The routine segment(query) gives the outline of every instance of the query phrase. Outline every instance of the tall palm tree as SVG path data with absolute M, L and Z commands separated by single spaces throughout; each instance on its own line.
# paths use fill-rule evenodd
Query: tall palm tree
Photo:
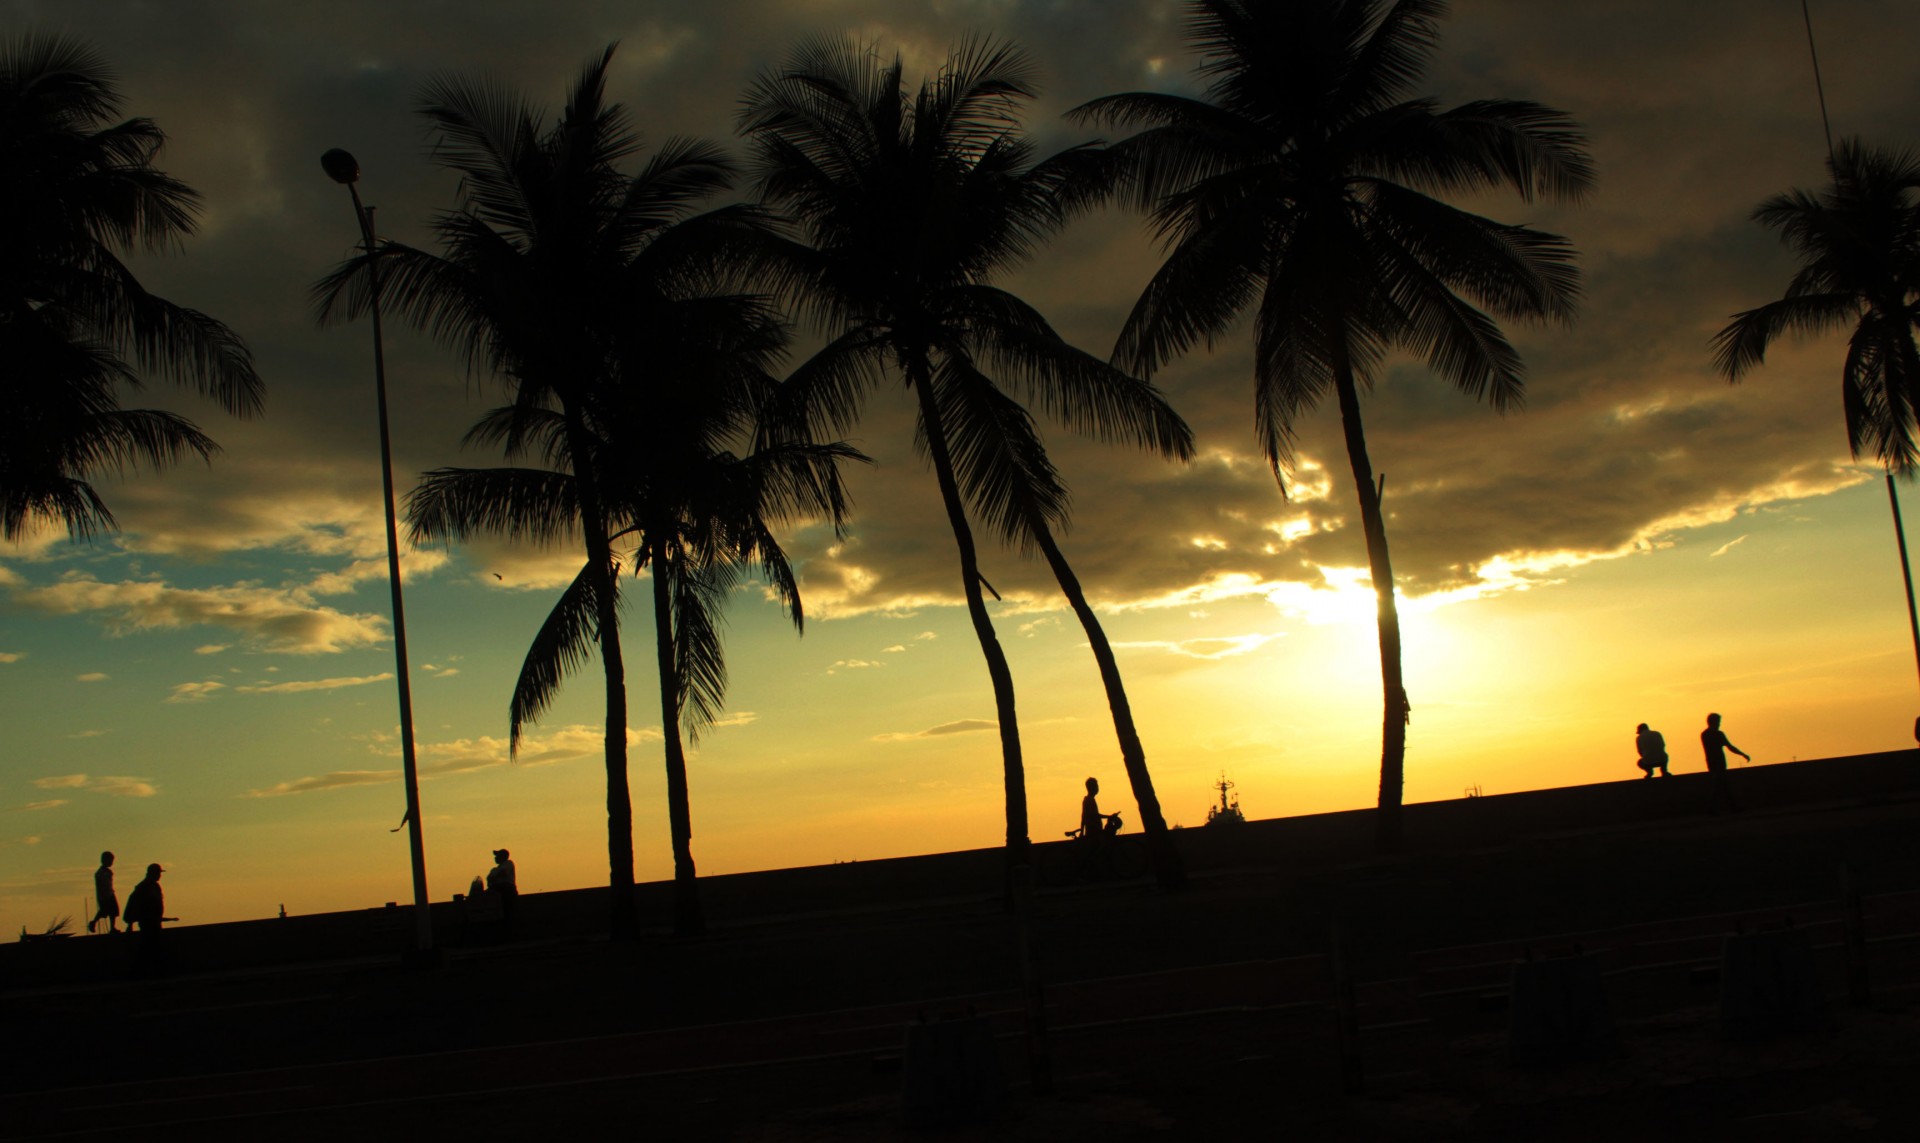
M 996 533 L 1024 554 L 1037 554 L 1045 560 L 1085 633 L 1106 693 L 1124 768 L 1140 814 L 1152 868 L 1161 887 L 1175 890 L 1185 884 L 1186 872 L 1162 813 L 1112 645 L 1054 533 L 1068 526 L 1069 491 L 1046 451 L 1028 411 L 976 370 L 967 370 L 949 396 L 946 413 L 954 427 L 959 481 L 970 503 Z M 1086 354 L 1051 344 L 1051 334 L 1041 343 L 1039 352 L 1055 354 L 1066 369 L 1085 370 L 1080 397 L 1111 403 L 1099 420 L 1103 433 L 1130 424 L 1145 444 L 1184 461 L 1194 452 L 1190 430 L 1150 386 L 1105 367 Z
M 1376 596 L 1384 702 L 1378 829 L 1382 848 L 1399 846 L 1408 701 L 1402 679 L 1400 629 L 1381 500 L 1361 420 L 1360 398 L 1394 349 L 1410 350 L 1456 388 L 1503 411 L 1521 404 L 1523 365 L 1494 318 L 1571 319 L 1578 289 L 1571 245 L 1561 237 L 1468 214 L 1436 196 L 1507 187 L 1523 198 L 1577 199 L 1591 186 L 1592 172 L 1579 129 L 1564 113 L 1532 102 L 1487 99 L 1440 111 L 1434 99 L 1408 97 L 1437 45 L 1443 0 L 1197 0 L 1189 5 L 1188 33 L 1201 55 L 1204 98 L 1138 92 L 1094 100 L 1071 113 L 1076 118 L 1139 131 L 1113 148 L 1137 203 L 1148 210 L 1169 252 L 1133 310 L 1115 349 L 1115 361 L 1143 376 L 1202 341 L 1210 343 L 1249 309 L 1255 326 L 1255 431 L 1277 478 L 1291 465 L 1297 420 L 1330 393 L 1338 401 Z
M 694 298 L 641 313 L 621 335 L 633 345 L 614 384 L 589 395 L 587 416 L 592 448 L 584 457 L 573 456 L 564 417 L 551 408 L 507 407 L 482 420 L 468 439 L 502 445 L 510 460 L 534 452 L 563 469 L 434 469 L 408 499 L 415 539 L 462 538 L 483 532 L 548 543 L 580 528 L 578 465 L 593 465 L 607 514 L 609 545 L 651 571 L 670 827 L 675 872 L 674 927 L 683 936 L 704 928 L 691 847 L 691 813 L 682 729 L 694 739 L 722 710 L 726 675 L 720 632 L 723 606 L 745 567 L 756 562 L 800 630 L 804 620 L 795 575 L 771 528 L 778 523 L 826 517 L 839 531 L 848 509 L 836 466 L 840 460 L 865 458 L 844 444 L 812 444 L 765 420 L 775 387 L 763 365 L 786 345 L 784 326 L 760 298 Z M 522 728 L 548 708 L 563 678 L 590 657 L 597 612 L 597 579 L 589 563 L 557 602 L 527 654 L 510 706 L 512 748 L 517 750 Z M 739 456 L 726 447 L 750 439 L 755 447 Z
M 623 107 L 606 99 L 605 81 L 613 47 L 583 67 L 556 122 L 497 82 L 441 77 L 426 85 L 421 111 L 433 126 L 436 159 L 461 177 L 458 206 L 436 220 L 439 254 L 388 241 L 380 249 L 383 294 L 409 320 L 465 354 L 470 368 L 505 382 L 517 410 L 548 410 L 560 419 L 555 446 L 570 477 L 586 559 L 579 599 L 592 609 L 591 631 L 603 666 L 611 931 L 622 938 L 636 933 L 630 793 L 627 774 L 627 704 L 617 608 L 613 513 L 595 456 L 592 400 L 641 365 L 629 337 L 641 314 L 714 295 L 729 273 L 747 265 L 760 227 L 756 210 L 740 205 L 701 212 L 701 200 L 730 186 L 733 170 L 721 147 L 703 141 L 669 140 L 630 173 L 625 168 L 642 150 Z M 316 287 L 323 319 L 364 309 L 369 297 L 364 255 L 342 266 Z
M 916 90 L 905 85 L 902 66 L 848 40 L 823 38 L 802 43 L 783 66 L 761 74 L 747 92 L 739 126 L 754 145 L 756 182 L 764 202 L 788 212 L 805 238 L 790 284 L 831 343 L 793 378 L 817 427 L 842 430 L 856 418 L 865 393 L 883 372 L 895 372 L 917 405 L 918 443 L 930 460 L 959 557 L 964 598 L 993 685 L 1002 753 L 1009 862 L 1025 863 L 1029 841 L 1023 764 L 1011 671 L 988 614 L 967 501 L 1007 538 L 1038 548 L 1055 568 L 1096 648 L 1145 824 L 1164 855 L 1171 851 L 1110 648 L 1052 536 L 1066 520 L 1066 496 L 1023 409 L 988 374 L 1019 384 L 1048 411 L 1074 427 L 1186 458 L 1192 451 L 1190 432 L 1151 387 L 1068 345 L 1033 307 L 992 283 L 1094 197 L 1103 162 L 1095 150 L 1080 147 L 1040 161 L 1019 127 L 1019 109 L 1034 96 L 1031 65 L 1017 48 L 984 40 L 965 42 Z
M 1915 430 L 1920 411 L 1920 352 L 1916 352 L 1915 330 L 1920 321 L 1920 154 L 1844 139 L 1828 161 L 1832 184 L 1818 193 L 1798 189 L 1768 199 L 1755 210 L 1753 219 L 1778 234 L 1802 262 L 1780 299 L 1736 314 L 1715 339 L 1715 365 L 1723 375 L 1735 382 L 1764 363 L 1765 350 L 1782 334 L 1849 330 L 1849 341 L 1841 372 L 1843 407 L 1850 449 L 1856 458 L 1868 450 L 1893 473 L 1912 474 L 1916 465 Z
M 110 69 L 91 48 L 66 37 L 22 35 L 0 40 L 0 283 L 0 359 L 8 363 L 9 379 L 0 395 L 0 536 L 17 541 L 40 522 L 62 524 L 76 540 L 116 528 L 112 514 L 90 482 L 99 473 L 148 466 L 157 469 L 194 455 L 208 460 L 219 447 L 188 419 L 168 412 L 119 408 L 119 391 L 140 388 L 143 374 L 193 387 L 236 416 L 253 416 L 262 406 L 263 387 L 246 346 L 232 330 L 206 315 L 148 293 L 118 256 L 126 251 L 169 251 L 194 231 L 197 192 L 151 165 L 166 137 L 150 119 L 115 121 L 123 104 Z

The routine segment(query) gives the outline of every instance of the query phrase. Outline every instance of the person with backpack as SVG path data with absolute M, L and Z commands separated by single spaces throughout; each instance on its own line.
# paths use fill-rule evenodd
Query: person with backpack
M 160 943 L 162 926 L 165 919 L 164 897 L 160 883 L 164 868 L 156 862 L 147 866 L 145 878 L 134 887 L 124 908 L 123 917 L 132 932 L 137 924 L 140 939 L 135 951 L 134 976 L 160 975 L 164 968 L 164 953 Z

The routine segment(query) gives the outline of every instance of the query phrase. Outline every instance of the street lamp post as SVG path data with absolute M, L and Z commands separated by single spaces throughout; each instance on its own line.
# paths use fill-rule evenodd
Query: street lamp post
M 346 150 L 329 149 L 320 161 L 328 177 L 348 188 L 368 260 L 379 435 L 388 564 L 395 647 L 403 769 L 415 915 L 415 954 L 423 963 L 432 960 L 434 945 L 425 869 L 424 846 L 420 809 L 405 622 L 399 561 L 381 316 L 378 250 L 374 234 L 372 208 L 362 205 L 356 184 L 360 173 L 357 161 Z

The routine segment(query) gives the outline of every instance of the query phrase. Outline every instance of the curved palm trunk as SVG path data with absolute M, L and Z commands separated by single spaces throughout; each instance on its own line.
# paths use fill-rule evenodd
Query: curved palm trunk
M 1377 598 L 1378 632 L 1384 701 L 1381 770 L 1375 845 L 1383 852 L 1397 851 L 1403 843 L 1402 805 L 1406 732 L 1411 710 L 1403 684 L 1401 636 L 1381 500 L 1367 451 L 1354 376 L 1342 341 L 1336 341 L 1335 377 L 1345 442 L 1359 498 L 1371 577 Z
M 675 652 L 671 589 L 664 539 L 659 529 L 650 529 L 648 540 L 649 559 L 652 569 L 654 610 L 671 843 L 674 859 L 673 922 L 676 935 L 696 935 L 705 929 L 699 899 L 695 865 L 690 846 L 691 834 L 690 802 L 685 755 L 680 728 L 678 695 L 680 691 Z
M 573 466 L 589 560 L 595 570 L 596 624 L 605 682 L 605 754 L 609 876 L 609 933 L 616 939 L 630 939 L 638 935 L 638 915 L 634 895 L 634 866 L 631 801 L 627 768 L 627 708 L 612 555 L 602 502 L 588 462 Z M 592 455 L 584 425 L 570 404 L 564 408 L 572 456 L 584 459 Z
M 1017 725 L 1014 691 L 1010 668 L 984 603 L 976 550 L 952 468 L 952 461 L 942 424 L 930 390 L 930 369 L 923 359 L 910 367 L 908 380 L 918 400 L 932 463 L 959 553 L 967 608 L 985 659 L 993 688 L 1003 757 L 1003 778 L 1006 807 L 1006 854 L 1009 869 L 1030 863 L 1030 844 L 1023 761 Z
M 1173 844 L 1155 792 L 1114 653 L 1102 627 L 1086 599 L 1080 584 L 1049 529 L 1042 523 L 1035 528 L 1035 537 L 1063 592 L 1086 633 L 1104 685 L 1125 768 L 1138 808 L 1156 881 L 1165 889 L 1183 888 L 1187 880 L 1185 866 Z

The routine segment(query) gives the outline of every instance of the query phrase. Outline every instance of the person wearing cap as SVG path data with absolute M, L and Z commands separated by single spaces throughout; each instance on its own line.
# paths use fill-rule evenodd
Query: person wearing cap
M 503 848 L 492 851 L 496 863 L 486 876 L 486 889 L 498 895 L 502 908 L 503 925 L 508 927 L 512 925 L 517 888 L 516 871 L 508 850 Z
M 156 862 L 147 866 L 145 878 L 134 887 L 125 906 L 124 918 L 130 930 L 137 924 L 142 933 L 158 932 L 164 919 L 164 898 L 160 883 L 164 868 Z
M 164 960 L 159 943 L 164 913 L 164 899 L 160 883 L 164 868 L 156 862 L 147 866 L 145 878 L 135 886 L 128 898 L 122 915 L 130 932 L 138 925 L 140 940 L 135 953 L 134 973 L 138 976 L 159 975 Z

